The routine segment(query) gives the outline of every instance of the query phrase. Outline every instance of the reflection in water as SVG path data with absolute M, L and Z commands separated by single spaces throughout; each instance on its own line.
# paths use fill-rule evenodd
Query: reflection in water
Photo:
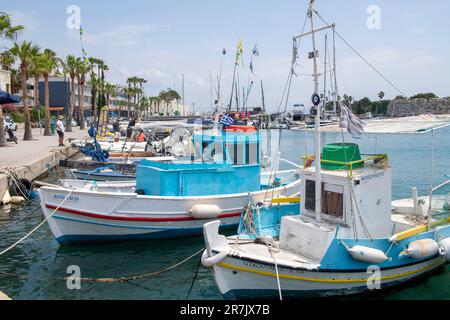
M 200 255 L 175 269 L 151 278 L 123 283 L 82 282 L 80 290 L 69 290 L 62 278 L 67 276 L 67 266 L 76 265 L 81 268 L 81 277 L 95 278 L 116 277 L 146 274 L 164 269 L 186 258 L 204 246 L 202 237 L 198 237 L 174 240 L 159 240 L 66 247 L 59 247 L 46 224 L 28 239 L 13 250 L 0 258 L 0 272 L 5 272 L 29 276 L 25 279 L 0 274 L 0 289 L 15 299 L 185 299 L 197 269 Z M 378 152 L 388 153 L 393 171 L 393 180 L 392 191 L 394 199 L 409 197 L 411 187 L 417 186 L 420 194 L 424 194 L 428 189 L 429 162 L 430 156 L 430 137 L 415 135 L 379 135 L 377 139 L 371 134 L 358 141 L 363 153 L 373 153 L 376 144 Z M 0 249 L 6 248 L 28 232 L 40 222 L 42 218 L 38 200 L 34 200 L 26 205 L 0 208 Z M 447 269 L 432 276 L 380 294 L 371 295 L 370 297 L 388 299 L 448 299 L 450 295 L 450 275 L 448 265 Z M 313 152 L 313 132 L 284 131 L 282 139 L 282 157 L 298 163 L 301 155 Z M 450 148 L 450 127 L 436 134 L 436 154 L 434 172 L 435 183 L 440 183 L 450 171 L 450 160 L 448 156 Z M 210 270 L 200 267 L 190 298 L 195 299 L 221 299 Z M 341 142 L 341 134 L 325 133 L 323 137 L 323 143 Z M 281 163 L 281 169 L 291 169 L 286 164 Z M 353 141 L 349 136 L 345 135 L 346 142 Z M 272 133 L 272 141 L 278 141 L 277 137 Z M 54 180 L 62 175 L 53 174 Z M 276 152 L 276 148 L 272 146 L 272 152 Z

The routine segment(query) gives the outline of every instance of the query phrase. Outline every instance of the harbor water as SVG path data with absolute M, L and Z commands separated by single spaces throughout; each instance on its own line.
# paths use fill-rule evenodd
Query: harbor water
M 68 289 L 65 277 L 70 266 L 79 266 L 82 278 L 116 278 L 147 274 L 159 271 L 177 263 L 204 247 L 203 237 L 196 237 L 174 240 L 140 241 L 132 242 L 60 247 L 54 239 L 48 226 L 44 225 L 28 239 L 6 254 L 0 257 L 0 289 L 14 299 L 215 299 L 222 299 L 216 286 L 211 271 L 199 266 L 199 256 L 170 271 L 143 279 L 126 282 L 82 282 L 80 289 Z M 420 195 L 428 194 L 429 186 L 431 151 L 431 134 L 393 134 L 365 135 L 360 139 L 354 140 L 345 133 L 344 138 L 346 142 L 356 141 L 360 146 L 362 153 L 372 154 L 376 152 L 388 154 L 393 171 L 392 199 L 410 197 L 412 187 L 417 187 Z M 0 249 L 4 249 L 19 239 L 43 220 L 38 198 L 22 206 L 0 207 Z M 423 279 L 393 289 L 372 294 L 366 297 L 372 299 L 450 299 L 450 268 L 447 264 L 447 268 Z M 300 157 L 306 153 L 313 153 L 313 132 L 289 131 L 282 132 L 281 147 L 282 157 L 300 164 Z M 436 151 L 433 166 L 433 179 L 435 184 L 442 183 L 450 172 L 450 127 L 435 132 Z M 324 133 L 322 144 L 340 142 L 344 139 L 340 133 Z M 58 176 L 54 173 L 50 173 L 50 179 L 56 180 Z M 281 164 L 281 169 L 288 169 L 287 164 Z M 272 132 L 272 138 L 276 137 L 276 132 Z

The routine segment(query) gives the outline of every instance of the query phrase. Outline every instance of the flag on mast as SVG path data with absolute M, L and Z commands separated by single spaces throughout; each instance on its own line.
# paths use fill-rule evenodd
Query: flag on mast
M 241 60 L 243 53 L 243 45 L 242 40 L 240 40 L 237 47 L 236 62 L 237 65 L 239 65 L 239 61 Z
M 355 115 L 353 113 L 348 105 L 347 106 L 348 102 L 340 101 L 339 100 L 339 104 L 341 109 L 340 123 L 340 127 L 347 130 L 352 136 L 354 138 L 358 138 L 363 134 L 364 130 L 363 126 L 367 125 Z

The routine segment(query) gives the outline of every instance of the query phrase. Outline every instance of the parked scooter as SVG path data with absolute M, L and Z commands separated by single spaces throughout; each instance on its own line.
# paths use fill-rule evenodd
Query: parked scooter
M 14 133 L 14 132 L 11 126 L 10 125 L 6 125 L 5 128 L 5 130 L 9 137 L 7 139 L 8 142 L 16 142 L 14 143 L 18 144 L 18 140 Z

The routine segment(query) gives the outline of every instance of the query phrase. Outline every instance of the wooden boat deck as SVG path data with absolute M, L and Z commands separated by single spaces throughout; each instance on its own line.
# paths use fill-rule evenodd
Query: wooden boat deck
M 252 242 L 244 241 L 236 244 L 235 239 L 230 239 L 230 245 L 233 251 L 239 252 L 239 256 L 243 258 L 253 259 L 264 262 L 273 263 L 275 257 L 277 264 L 293 267 L 312 269 L 317 269 L 320 265 L 320 261 L 315 261 L 309 258 L 302 256 L 290 251 L 278 248 L 278 241 L 276 241 L 271 253 L 267 245 L 263 244 L 256 244 Z

